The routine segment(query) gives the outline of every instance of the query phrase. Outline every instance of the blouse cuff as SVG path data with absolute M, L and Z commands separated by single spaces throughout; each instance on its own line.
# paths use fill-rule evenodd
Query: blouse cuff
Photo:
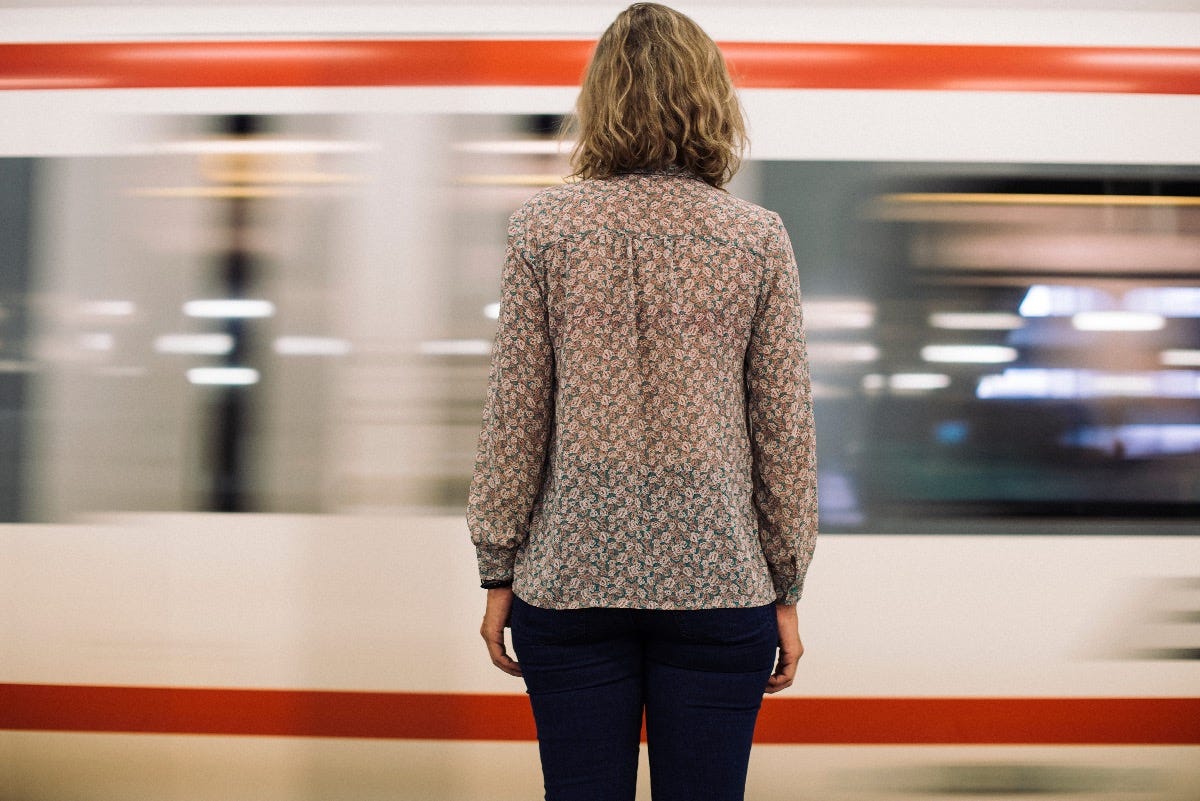
M 512 587 L 513 583 L 513 579 L 496 579 L 492 580 L 486 580 L 481 582 L 480 587 L 484 589 L 495 589 L 499 588 Z
M 476 546 L 479 574 L 482 586 L 490 582 L 503 581 L 512 582 L 513 578 L 516 553 L 516 548 L 502 547 L 481 544 Z

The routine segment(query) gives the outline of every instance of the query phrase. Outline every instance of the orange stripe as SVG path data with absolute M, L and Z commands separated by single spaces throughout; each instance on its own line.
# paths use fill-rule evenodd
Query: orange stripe
M 534 740 L 535 730 L 527 699 L 522 695 L 447 694 L 302 690 L 0 684 L 0 729 L 99 732 L 455 740 Z M 756 730 L 756 742 L 784 744 L 1077 744 L 1200 745 L 1200 698 L 833 698 L 767 699 Z
M 0 729 L 102 732 L 201 734 L 460 740 L 532 740 L 536 736 L 527 698 L 521 695 L 434 694 L 300 690 L 0 684 Z
M 577 86 L 594 43 L 589 40 L 352 40 L 274 41 L 29 43 L 0 44 L 0 89 L 198 87 L 469 86 Z M 1200 49 L 1165 48 L 730 42 L 721 44 L 740 85 L 747 88 L 938 90 L 1200 94 Z
M 765 702 L 757 727 L 755 741 L 764 743 L 945 744 L 1111 744 L 1164 745 L 1200 744 L 1200 698 L 815 698 Z

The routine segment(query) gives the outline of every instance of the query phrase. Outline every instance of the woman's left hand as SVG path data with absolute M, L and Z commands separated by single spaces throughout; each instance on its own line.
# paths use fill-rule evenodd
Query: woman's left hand
M 480 632 L 486 644 L 492 663 L 507 674 L 518 677 L 522 675 L 520 665 L 507 654 L 504 636 L 504 630 L 508 623 L 514 596 L 511 586 L 487 590 L 487 600 L 485 612 Z
M 766 693 L 776 693 L 791 686 L 794 680 L 798 662 L 805 651 L 799 633 L 797 605 L 776 604 L 776 616 L 779 639 L 777 665 L 767 684 Z

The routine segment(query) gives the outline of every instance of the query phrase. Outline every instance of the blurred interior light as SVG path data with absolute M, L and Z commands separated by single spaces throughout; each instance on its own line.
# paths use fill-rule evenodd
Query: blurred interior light
M 200 367 L 187 370 L 187 377 L 190 383 L 200 385 L 223 385 L 238 386 L 251 385 L 257 383 L 259 379 L 259 372 L 253 368 L 239 367 Z
M 1147 228 L 1128 230 L 1096 226 L 1091 228 L 1042 226 L 1029 231 L 1027 226 L 987 226 L 946 230 L 924 230 L 910 241 L 909 252 L 914 266 L 924 269 L 1063 275 L 1067 274 L 1092 275 L 1105 273 L 1123 276 L 1175 274 L 1189 277 L 1200 270 L 1200 236 L 1188 231 Z
M 486 318 L 495 320 L 499 318 L 500 302 L 486 304 L 483 308 L 483 313 Z
M 1014 205 L 1073 205 L 1096 206 L 1200 206 L 1200 197 L 1190 196 L 1078 194 L 1036 193 L 951 193 L 926 192 L 922 193 L 897 193 L 883 195 L 880 199 L 887 203 L 922 204 L 991 204 Z
M 134 197 L 187 199 L 192 198 L 220 199 L 235 198 L 260 199 L 290 197 L 302 195 L 301 189 L 276 186 L 257 186 L 223 185 L 221 186 L 195 186 L 129 189 L 126 194 Z
M 1090 311 L 1076 313 L 1072 318 L 1072 324 L 1077 330 L 1086 331 L 1153 331 L 1162 329 L 1165 325 L 1165 320 L 1162 315 L 1144 312 L 1116 311 Z
M 921 348 L 921 356 L 923 360 L 930 362 L 961 363 L 983 363 L 988 364 L 1005 363 L 1015 361 L 1018 356 L 1017 350 L 1011 347 L 996 345 L 929 345 Z
M 834 363 L 861 363 L 877 361 L 880 354 L 878 346 L 868 343 L 808 342 L 807 347 L 808 354 L 812 361 Z
M 1081 329 L 1086 330 L 1157 330 L 1162 317 L 1180 318 L 1200 317 L 1200 288 L 1186 287 L 1141 287 L 1125 293 L 1119 300 L 1112 294 L 1092 287 L 1059 285 L 1032 285 L 1019 306 L 1021 317 L 1077 316 L 1082 315 L 1084 324 L 1111 325 L 1148 325 L 1152 327 Z
M 98 316 L 125 316 L 132 315 L 135 310 L 135 305 L 132 301 L 118 300 L 101 300 L 81 303 L 80 309 L 83 314 Z
M 106 333 L 93 332 L 79 335 L 79 345 L 83 350 L 100 351 L 108 351 L 113 349 L 114 343 L 114 338 L 112 334 Z
M 1099 450 L 1126 458 L 1142 458 L 1161 455 L 1180 455 L 1200 452 L 1200 424 L 1129 424 L 1117 426 L 1100 426 L 1086 427 L 1071 433 L 1063 439 L 1064 444 Z
M 224 190 L 245 188 L 227 186 L 231 184 L 294 184 L 317 185 L 334 185 L 363 183 L 366 179 L 352 174 L 317 171 L 279 170 L 219 170 L 214 169 L 205 172 L 205 178 L 213 182 L 227 185 L 216 188 Z M 264 196 L 276 197 L 281 195 L 277 193 Z M 194 188 L 180 188 L 184 191 L 192 191 Z M 297 194 L 293 189 L 290 195 Z
M 1023 327 L 1024 321 L 1020 316 L 1005 312 L 938 312 L 930 315 L 929 323 L 932 327 L 953 330 L 1015 330 Z
M 1023 317 L 1069 316 L 1081 312 L 1107 309 L 1112 307 L 1113 299 L 1106 293 L 1090 287 L 1085 287 L 1058 285 L 1034 285 L 1029 288 L 1019 307 L 1019 314 Z
M 984 376 L 978 382 L 976 396 L 982 399 L 1003 398 L 1056 398 L 1061 399 L 1135 397 L 1200 398 L 1200 372 L 1181 370 L 1149 372 L 1112 372 L 1067 368 L 1007 368 L 1003 373 Z
M 934 437 L 937 442 L 944 445 L 960 445 L 967 441 L 970 435 L 971 427 L 969 421 L 958 419 L 940 420 L 934 427 Z
M 861 384 L 863 389 L 870 392 L 876 392 L 882 390 L 886 385 L 886 379 L 883 375 L 877 374 L 868 374 L 863 377 Z
M 876 308 L 874 304 L 866 300 L 857 298 L 824 298 L 803 301 L 803 314 L 805 327 L 810 330 L 851 329 L 870 328 L 874 323 Z
M 1006 369 L 1002 374 L 983 376 L 978 382 L 976 396 L 981 399 L 1002 398 L 1026 398 L 1075 397 L 1075 370 L 1054 370 L 1043 368 L 1024 368 L 1022 369 Z
M 818 477 L 820 490 L 825 505 L 821 510 L 822 519 L 837 525 L 860 525 L 864 518 L 852 478 L 844 472 L 838 472 L 826 468 L 819 470 Z
M 0 360 L 0 373 L 28 373 L 35 372 L 37 369 L 37 363 L 32 361 L 10 360 Z
M 211 333 L 209 334 L 171 334 L 159 336 L 155 341 L 155 351 L 162 353 L 196 354 L 209 355 L 223 355 L 231 352 L 234 344 L 232 336 L 221 333 Z
M 313 153 L 223 154 L 201 154 L 200 159 L 200 172 L 207 182 L 214 184 L 339 184 L 358 183 L 363 181 L 362 177 L 350 174 L 333 172 L 322 168 L 318 155 Z
M 894 391 L 930 391 L 948 387 L 951 382 L 949 375 L 937 373 L 898 373 L 890 376 L 888 380 L 888 386 Z
M 342 339 L 323 337 L 286 336 L 275 339 L 274 350 L 281 355 L 339 356 L 348 354 L 351 350 L 349 342 Z
M 168 142 L 157 145 L 153 148 L 155 152 L 194 154 L 240 154 L 321 153 L 357 153 L 378 149 L 378 145 L 362 142 L 339 140 L 293 139 L 267 137 L 229 137 Z
M 546 173 L 538 174 L 476 174 L 460 176 L 456 180 L 457 184 L 469 186 L 512 187 L 544 187 L 560 185 L 566 182 L 565 176 Z
M 147 371 L 144 366 L 136 365 L 104 365 L 96 367 L 92 370 L 92 374 L 108 378 L 138 378 L 146 375 Z
M 504 140 L 482 141 L 458 143 L 454 147 L 455 151 L 472 153 L 506 155 L 564 155 L 570 153 L 575 145 L 575 141 L 552 139 L 529 139 L 527 140 Z
M 206 176 L 211 180 L 228 183 L 291 184 L 332 185 L 365 183 L 365 178 L 353 174 L 316 171 L 289 171 L 285 170 L 267 171 L 248 171 L 228 171 L 222 172 L 214 171 Z
M 1097 397 L 1149 397 L 1155 395 L 1157 383 L 1153 374 L 1141 373 L 1095 373 L 1089 377 L 1087 390 L 1090 396 Z
M 448 339 L 446 340 L 432 340 L 421 342 L 419 348 L 420 353 L 430 355 L 489 355 L 492 343 L 482 339 Z
M 1200 287 L 1144 287 L 1131 290 L 1124 295 L 1122 306 L 1127 311 L 1156 313 L 1168 317 L 1200 317 Z
M 270 302 L 265 300 L 243 299 L 214 299 L 210 300 L 196 300 L 185 302 L 183 309 L 185 314 L 192 317 L 211 318 L 254 318 L 271 316 L 274 312 L 274 305 Z
M 1176 349 L 1163 350 L 1160 354 L 1161 363 L 1166 366 L 1200 366 L 1200 350 Z

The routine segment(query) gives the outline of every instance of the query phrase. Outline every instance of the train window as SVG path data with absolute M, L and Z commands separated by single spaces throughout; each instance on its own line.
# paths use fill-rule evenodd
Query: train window
M 1152 519 L 1189 531 L 1200 516 L 1200 174 L 1195 168 L 1031 165 L 828 163 L 762 164 L 762 202 L 781 212 L 791 232 L 801 271 L 815 389 L 823 526 L 833 531 L 1003 530 L 1015 526 L 1091 531 Z
M 18 522 L 28 519 L 25 494 L 31 465 L 28 451 L 30 407 L 29 388 L 33 365 L 29 354 L 27 330 L 29 326 L 28 301 L 32 266 L 33 236 L 32 216 L 35 160 L 23 158 L 0 158 L 0 265 L 0 522 Z
M 556 116 L 379 114 L 178 116 L 139 120 L 140 141 L 128 155 L 2 160 L 5 214 L 0 300 L 0 518 L 55 521 L 91 511 L 237 510 L 275 512 L 462 512 L 473 466 L 495 323 L 507 217 L 530 195 L 566 175 L 568 147 Z M 1200 516 L 1200 168 L 1184 166 L 747 161 L 729 189 L 783 215 L 799 262 L 816 406 L 823 529 L 853 532 L 1193 530 Z
M 35 191 L 24 201 L 34 222 L 29 275 L 20 300 L 30 319 L 23 347 L 29 354 L 28 413 L 21 422 L 28 465 L 21 490 L 25 519 L 55 521 L 95 512 L 156 511 L 318 512 L 333 508 L 326 481 L 332 412 L 347 345 L 336 316 L 338 215 L 357 173 L 356 156 L 339 135 L 339 119 L 320 115 L 167 115 L 138 118 L 139 141 L 125 143 L 120 153 L 37 159 Z

